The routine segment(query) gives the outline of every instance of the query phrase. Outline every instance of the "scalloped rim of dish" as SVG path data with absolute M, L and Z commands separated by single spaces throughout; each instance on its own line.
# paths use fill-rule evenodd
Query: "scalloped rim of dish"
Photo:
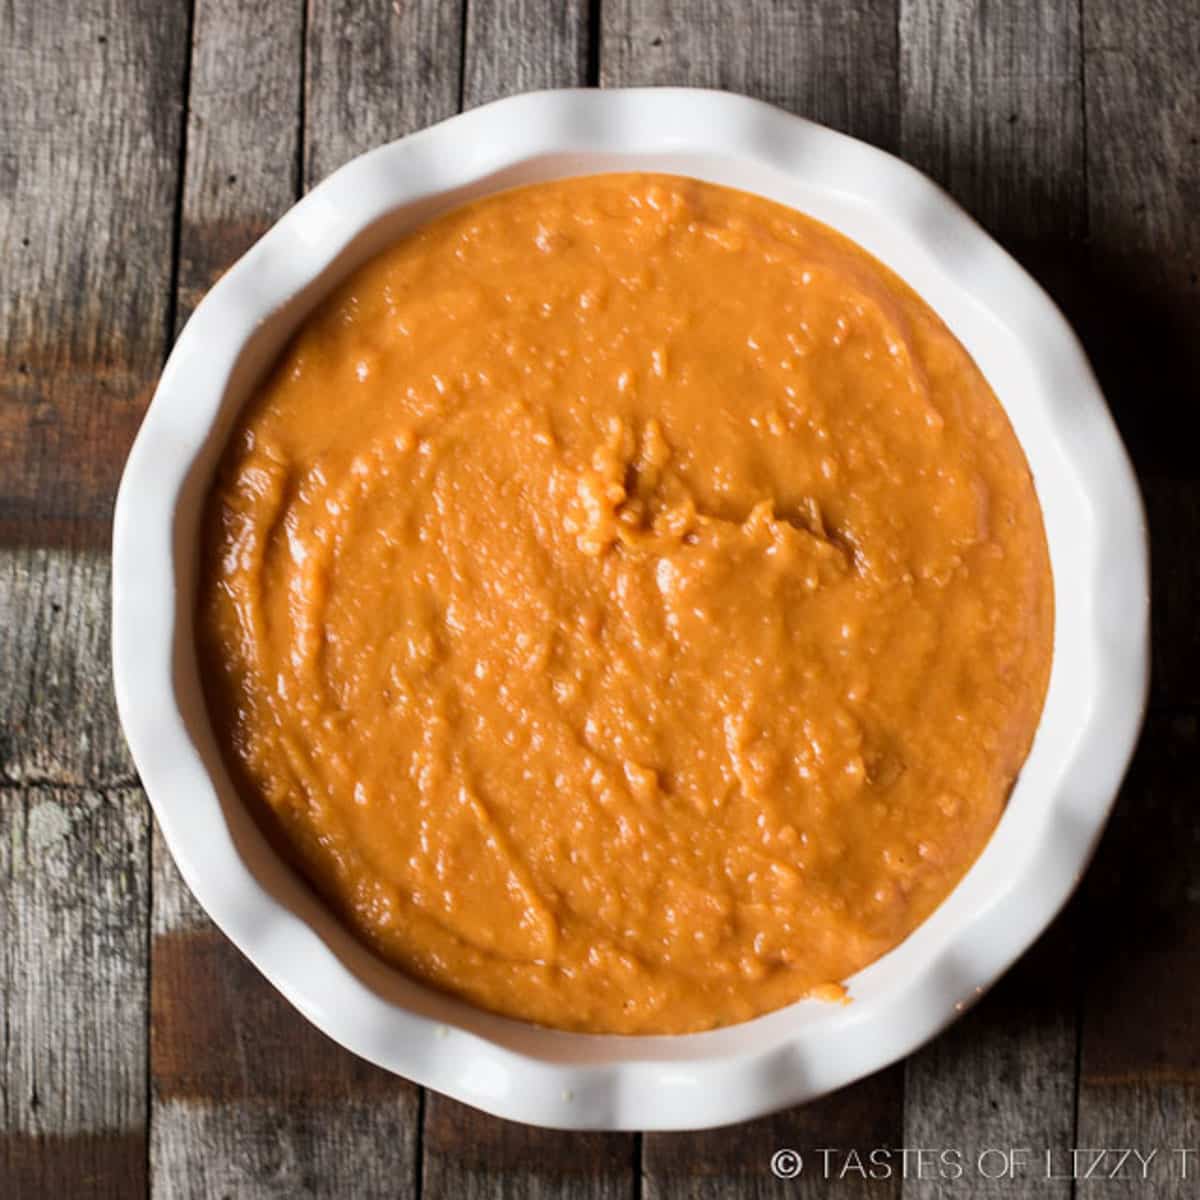
M 374 1063 L 495 1115 L 550 1127 L 663 1130 L 700 1128 L 748 1119 L 826 1093 L 904 1057 L 962 1013 L 1043 931 L 1075 888 L 1098 840 L 1137 740 L 1148 688 L 1148 546 L 1142 504 L 1130 464 L 1082 349 L 1062 315 L 1036 283 L 933 182 L 886 153 L 760 102 L 727 93 L 686 89 L 533 92 L 484 106 L 368 153 L 339 169 L 297 204 L 207 293 L 174 347 L 126 465 L 114 515 L 113 662 L 120 717 L 142 781 L 182 876 L 215 922 L 286 998 L 332 1039 Z M 535 180 L 614 170 L 653 170 L 688 175 L 762 194 L 815 216 L 867 247 L 930 303 L 974 356 L 1009 414 L 1033 471 L 1044 514 L 1056 589 L 1055 647 L 1050 686 L 1033 749 L 996 831 L 977 862 L 942 905 L 900 945 L 849 981 L 849 1005 L 804 1001 L 738 1026 L 676 1037 L 615 1037 L 545 1030 L 488 1014 L 408 980 L 366 952 L 269 848 L 231 788 L 207 725 L 191 639 L 197 522 L 212 465 L 241 401 L 319 296 L 403 231 L 474 196 Z

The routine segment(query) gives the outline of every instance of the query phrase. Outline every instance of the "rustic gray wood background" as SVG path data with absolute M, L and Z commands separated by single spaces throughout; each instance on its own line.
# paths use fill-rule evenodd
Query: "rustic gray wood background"
M 591 0 L 0 0 L 0 996 L 0 1196 L 491 1197 L 941 1196 L 1194 1196 L 1197 1176 L 1159 1170 L 1152 1182 L 1045 1181 L 773 1180 L 767 1163 L 774 1148 L 1067 1148 L 1200 1146 L 1200 746 L 1200 624 L 1193 610 L 1200 546 L 1196 442 L 1183 424 L 1200 379 L 1200 4 L 1186 0 Z M 1100 855 L 1076 899 L 1038 947 L 963 1021 L 916 1056 L 830 1099 L 735 1129 L 692 1135 L 557 1135 L 498 1122 L 362 1064 L 307 1026 L 212 927 L 184 888 L 158 835 L 116 722 L 109 671 L 109 519 L 122 461 L 172 339 L 207 286 L 304 190 L 356 153 L 488 99 L 531 87 L 660 83 L 721 86 L 764 98 L 894 151 L 938 179 L 1044 282 L 1076 324 L 1096 364 L 1143 481 L 1155 545 L 1156 673 L 1146 735 Z

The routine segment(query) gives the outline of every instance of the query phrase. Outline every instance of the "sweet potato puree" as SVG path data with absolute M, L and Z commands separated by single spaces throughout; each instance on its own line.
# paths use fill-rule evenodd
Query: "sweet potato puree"
M 943 899 L 982 849 L 998 820 L 1038 722 L 1051 658 L 1052 584 L 1038 501 L 1018 441 L 978 368 L 930 309 L 878 261 L 825 226 L 760 198 L 672 176 L 610 175 L 543 184 L 490 197 L 436 220 L 357 271 L 307 322 L 239 420 L 207 506 L 198 612 L 198 641 L 213 723 L 240 787 L 318 890 L 371 948 L 409 973 L 490 1010 L 562 1029 L 676 1034 L 737 1022 L 809 995 L 841 995 L 839 982 L 897 944 Z

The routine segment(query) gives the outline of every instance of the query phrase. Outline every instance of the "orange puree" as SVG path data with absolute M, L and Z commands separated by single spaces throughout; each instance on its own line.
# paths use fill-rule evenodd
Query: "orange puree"
M 737 1022 L 836 985 L 903 939 L 957 883 L 995 827 L 1038 722 L 1051 658 L 1052 584 L 1038 501 L 1018 442 L 978 368 L 931 310 L 879 262 L 824 226 L 763 199 L 675 177 L 624 175 L 567 180 L 495 195 L 438 219 L 357 271 L 308 321 L 241 418 L 217 474 L 206 517 L 198 615 L 199 648 L 214 725 L 240 787 L 312 882 L 364 941 L 403 970 L 487 1009 L 551 1026 L 596 1032 L 677 1033 Z

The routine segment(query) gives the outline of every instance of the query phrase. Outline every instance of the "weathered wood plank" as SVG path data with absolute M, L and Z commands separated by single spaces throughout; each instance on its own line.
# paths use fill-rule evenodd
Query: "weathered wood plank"
M 212 283 L 298 198 L 300 182 L 300 113 L 304 30 L 304 0 L 280 0 L 248 6 L 235 0 L 199 0 L 195 5 L 187 129 L 187 150 L 182 205 L 176 323 L 178 329 Z
M 152 1195 L 223 1198 L 360 1197 L 392 1200 L 415 1192 L 418 1088 L 360 1060 L 325 1037 L 284 1000 L 207 920 L 181 881 L 160 836 L 155 836 L 153 859 L 153 922 L 150 1048 L 153 1094 L 150 1157 Z
M 110 674 L 109 561 L 102 551 L 28 548 L 0 549 L 0 678 L 4 680 L 0 720 L 0 826 L 4 826 L 0 883 L 5 1031 L 0 1179 L 0 1195 L 125 1196 L 144 1187 L 146 1150 L 145 1024 L 146 1020 L 147 818 L 142 794 L 117 786 L 134 782 L 133 770 L 116 718 Z
M 86 5 L 49 1 L 0 6 L 0 245 L 3 249 L 5 284 L 0 290 L 0 457 L 0 544 L 105 544 L 117 476 L 162 360 L 169 289 L 187 20 L 184 2 L 101 0 Z
M 491 4 L 467 4 L 464 54 L 463 107 L 468 109 L 509 94 L 545 88 L 583 86 L 587 83 L 589 26 L 588 0 L 565 0 L 548 6 L 535 0 L 503 0 Z
M 900 0 L 901 148 L 904 157 L 939 181 L 1062 299 L 1078 278 L 1086 207 L 1080 36 L 1077 7 L 1046 0 L 997 5 L 974 0 L 945 5 L 932 0 Z M 962 1153 L 971 1194 L 1013 1194 L 1014 1180 L 982 1178 L 972 1167 L 981 1149 L 1017 1147 L 1060 1150 L 1072 1145 L 1078 1002 L 1072 975 L 1068 918 L 961 1023 L 906 1063 L 905 1145 L 945 1148 Z M 940 1178 L 935 1168 L 933 1178 L 905 1180 L 904 1196 L 927 1198 L 961 1194 L 964 1181 Z M 1048 1197 L 1069 1195 L 1067 1181 L 1038 1181 Z
M 427 1200 L 489 1200 L 500 1197 L 527 1200 L 565 1196 L 573 1200 L 625 1200 L 635 1195 L 634 1182 L 638 1152 L 633 1135 L 550 1131 L 496 1119 L 428 1091 L 423 1147 L 425 1156 L 422 1195 Z
M 264 1197 L 286 1200 L 327 1198 L 331 1200 L 402 1200 L 415 1195 L 407 1167 L 397 1171 L 393 1144 L 398 1119 L 388 1096 L 342 1095 L 336 1105 L 290 1104 L 287 1122 L 280 1124 L 278 1103 L 245 1106 L 235 1127 L 220 1110 L 205 1106 L 189 1117 L 189 1137 L 173 1145 L 171 1162 L 157 1161 L 174 1178 L 187 1182 L 178 1190 L 159 1193 L 170 1198 L 229 1200 Z M 336 1117 L 337 1136 L 331 1136 L 327 1126 Z
M 1195 780 L 1200 772 L 1200 728 L 1195 715 L 1152 715 L 1126 786 L 1085 887 L 1082 953 L 1085 992 L 1077 1139 L 1079 1147 L 1161 1147 L 1152 1193 L 1155 1197 L 1195 1196 L 1200 1164 L 1193 1157 L 1190 1180 L 1181 1179 L 1179 1163 L 1167 1161 L 1170 1147 L 1196 1147 L 1200 1138 L 1200 868 L 1195 849 L 1200 841 L 1200 812 L 1195 803 Z M 1151 1194 L 1139 1178 L 1116 1182 L 1081 1181 L 1078 1194 L 1129 1197 Z
M 0 549 L 0 678 L 4 693 L 0 726 L 0 782 L 23 785 L 43 784 L 101 787 L 133 783 L 133 766 L 118 725 L 111 683 L 109 614 L 110 563 L 100 551 L 72 553 L 62 549 Z
M 1200 227 L 1195 218 L 1195 197 L 1200 191 L 1200 92 L 1194 84 L 1200 46 L 1200 9 L 1157 0 L 1131 9 L 1107 0 L 1090 0 L 1084 9 L 1088 130 L 1089 222 L 1089 298 L 1081 329 L 1108 398 L 1147 489 L 1155 556 L 1155 648 L 1154 703 L 1200 705 L 1200 635 L 1195 618 L 1195 579 L 1198 539 L 1195 489 L 1173 489 L 1167 481 L 1200 480 L 1190 435 L 1190 407 L 1200 369 Z
M 852 5 L 834 2 L 746 5 L 718 0 L 606 0 L 601 13 L 600 81 L 606 85 L 676 84 L 727 88 L 762 98 L 890 149 L 897 138 L 897 10 L 893 0 Z M 864 1151 L 900 1144 L 902 1113 L 902 1073 L 888 1070 L 837 1095 L 750 1125 L 695 1134 L 645 1136 L 643 1146 L 644 1195 L 648 1198 L 719 1196 L 737 1188 L 757 1196 L 897 1196 L 900 1181 L 866 1182 L 853 1176 L 829 1179 L 809 1172 L 794 1180 L 776 1180 L 769 1171 L 772 1152 L 783 1147 L 803 1152 L 835 1147 Z
M 605 0 L 601 8 L 600 83 L 605 86 L 683 85 L 722 88 L 760 98 L 887 148 L 894 147 L 897 133 L 897 0 L 868 0 L 850 5 L 837 0 L 789 0 L 775 3 L 746 4 L 736 0 Z
M 933 0 L 901 0 L 901 150 L 904 158 L 939 182 L 1032 273 L 1076 324 L 1081 320 L 1090 300 L 1086 266 L 1086 162 L 1082 73 L 1082 42 L 1078 6 L 1046 0 L 997 5 L 978 0 L 956 0 L 948 5 Z
M 1195 197 L 1200 191 L 1200 90 L 1196 86 L 1196 63 L 1200 48 L 1200 10 L 1196 5 L 1154 0 L 1132 7 L 1113 0 L 1087 0 L 1084 32 L 1092 310 L 1086 339 L 1138 466 L 1144 472 L 1180 478 L 1198 478 L 1190 439 L 1179 436 L 1181 411 L 1200 371 L 1200 229 L 1195 219 Z M 1162 681 L 1168 694 L 1185 682 L 1180 670 Z M 1196 676 L 1191 673 L 1189 701 L 1196 698 Z
M 1032 1181 L 1047 1200 L 1064 1200 L 1071 1195 L 1070 1180 L 1045 1177 L 1045 1154 L 1050 1151 L 1059 1165 L 1074 1144 L 1075 1058 L 1077 1049 L 1078 967 L 1074 938 L 1078 914 L 1072 907 L 974 1010 L 906 1063 L 904 1145 L 913 1148 L 933 1148 L 934 1155 L 920 1162 L 911 1155 L 902 1195 L 928 1200 L 957 1197 L 1013 1197 Z M 1029 1155 L 1011 1164 L 1012 1177 L 1003 1176 L 1004 1164 L 993 1151 L 1027 1150 Z
M 1022 0 L 1018 3 L 991 4 L 981 0 L 900 0 L 901 148 L 904 158 L 937 180 L 982 223 L 1018 252 L 1041 241 L 1055 246 L 1082 235 L 1085 219 L 1082 54 L 1078 7 L 1055 0 Z
M 355 155 L 456 113 L 460 99 L 464 0 L 405 0 L 401 3 L 362 5 L 352 0 L 310 0 L 309 8 L 305 113 L 304 184 L 308 188 Z
M 1200 97 L 1193 83 L 1200 52 L 1200 9 L 1158 0 L 1131 8 L 1109 0 L 1091 0 L 1083 7 L 1092 303 L 1085 333 L 1108 397 L 1143 475 L 1154 543 L 1155 701 L 1165 709 L 1151 719 L 1085 893 L 1085 983 L 1078 1127 L 1079 1145 L 1161 1147 L 1151 1192 L 1164 1197 L 1195 1195 L 1199 1164 L 1193 1155 L 1186 1180 L 1172 1148 L 1195 1148 L 1200 1134 L 1200 942 L 1196 908 L 1200 890 L 1195 851 L 1200 835 L 1193 786 L 1200 760 L 1195 705 L 1200 696 L 1195 611 L 1195 559 L 1200 540 L 1197 469 L 1181 413 L 1200 369 L 1200 241 L 1192 198 L 1200 187 Z M 1115 1183 L 1080 1182 L 1078 1195 L 1148 1195 L 1148 1185 L 1135 1176 Z
M 18 548 L 0 554 L 0 665 L 7 687 L 0 759 L 6 787 L 0 796 L 5 1032 L 0 1192 L 7 1195 L 123 1196 L 145 1190 L 148 844 L 145 799 L 131 788 L 103 790 L 133 776 L 115 719 L 108 665 L 108 563 L 100 553 Z M 6 128 L 0 183 L 0 239 L 14 274 L 0 296 L 2 334 L 0 452 L 11 466 L 0 485 L 0 539 L 25 546 L 108 541 L 108 512 L 119 466 L 161 357 L 165 336 L 186 10 L 181 6 L 95 4 L 84 11 L 50 4 L 4 11 L 0 19 L 0 84 Z
M 0 1063 L 0 1196 L 128 1197 L 144 1191 L 146 1147 L 146 970 L 148 855 L 148 823 L 143 795 L 135 789 L 101 791 L 37 787 L 26 789 L 4 788 L 0 790 L 0 977 L 4 1053 Z
M 613 1200 L 633 1196 L 638 1144 L 633 1135 L 566 1133 L 542 1130 L 498 1120 L 432 1092 L 427 1094 L 423 1142 L 423 1195 L 426 1200 L 483 1200 L 490 1197 L 570 1196 L 574 1200 Z M 587 4 L 582 0 L 570 0 L 549 10 L 528 0 L 504 0 L 500 3 L 467 5 L 463 90 L 463 107 L 471 107 L 506 94 L 537 87 L 584 85 L 588 63 Z
M 698 1133 L 646 1134 L 643 1145 L 644 1197 L 648 1200 L 717 1200 L 730 1195 L 775 1198 L 868 1197 L 874 1200 L 900 1195 L 899 1154 L 891 1178 L 871 1179 L 863 1171 L 873 1169 L 867 1157 L 873 1150 L 899 1151 L 904 1078 L 902 1068 L 893 1067 L 818 1101 L 748 1123 Z M 801 1171 L 793 1177 L 772 1174 L 772 1157 L 781 1149 L 798 1153 Z

